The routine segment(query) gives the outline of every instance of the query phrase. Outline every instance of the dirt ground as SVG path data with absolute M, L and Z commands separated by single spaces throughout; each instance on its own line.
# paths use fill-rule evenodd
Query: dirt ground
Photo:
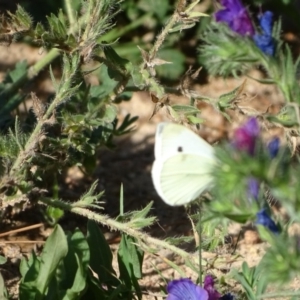
M 183 207 L 170 207 L 163 203 L 156 193 L 151 180 L 150 171 L 154 159 L 153 152 L 154 136 L 157 123 L 170 119 L 164 107 L 150 120 L 154 105 L 147 92 L 135 93 L 131 101 L 121 103 L 119 107 L 119 115 L 121 120 L 129 113 L 133 116 L 139 116 L 133 132 L 116 140 L 117 151 L 103 149 L 98 153 L 99 165 L 92 178 L 87 178 L 78 168 L 71 168 L 63 185 L 65 189 L 65 194 L 75 199 L 83 193 L 94 179 L 99 179 L 99 190 L 105 190 L 105 212 L 111 216 L 118 215 L 120 186 L 124 185 L 125 211 L 140 209 L 146 206 L 150 201 L 154 201 L 152 215 L 157 216 L 157 223 L 147 231 L 153 236 L 163 238 L 170 236 L 193 235 L 192 226 Z M 4 255 L 10 259 L 0 270 L 6 280 L 6 284 L 16 299 L 19 276 L 17 267 L 21 257 L 28 256 L 32 249 L 40 250 L 44 240 L 51 232 L 51 227 L 40 223 L 40 219 L 31 211 L 26 211 L 19 214 L 15 218 L 0 224 L 0 254 Z M 256 265 L 263 255 L 267 245 L 261 242 L 254 229 L 245 230 L 238 243 L 236 250 L 233 254 L 234 240 L 213 253 L 204 252 L 203 257 L 208 263 L 206 272 L 218 277 L 223 276 L 233 267 L 239 267 L 244 260 L 251 266 Z M 182 266 L 182 261 L 177 257 L 167 251 L 162 251 L 156 255 L 146 254 L 143 269 L 144 277 L 141 281 L 141 285 L 145 288 L 145 299 L 162 299 L 160 292 L 160 284 L 165 285 L 161 277 L 169 278 L 180 278 L 179 274 L 169 267 L 164 258 L 174 261 L 185 269 L 187 276 L 195 279 L 197 275 Z M 246 96 L 239 105 L 246 115 L 256 115 L 271 109 L 276 110 L 283 99 L 278 91 L 271 86 L 262 85 L 248 78 L 244 91 Z M 212 144 L 229 134 L 246 116 L 241 114 L 237 119 L 237 124 L 230 124 L 211 107 L 206 105 L 200 106 L 203 111 L 202 115 L 206 122 L 198 132 Z M 0 57 L 0 71 L 5 71 L 13 66 L 20 58 L 28 60 L 29 64 L 34 63 L 43 53 L 26 45 L 14 44 L 7 48 L 1 46 Z M 207 97 L 216 97 L 241 85 L 245 78 L 224 80 L 220 78 L 210 78 L 206 84 L 197 84 L 193 87 Z M 53 87 L 46 71 L 42 79 L 26 87 L 26 91 L 34 90 L 41 99 L 53 92 Z M 68 214 L 62 222 L 65 227 L 83 226 L 85 220 Z M 116 250 L 118 246 L 119 234 L 110 232 L 104 228 L 105 234 L 112 248 Z M 1 234 L 16 228 L 21 228 L 30 225 L 37 225 L 35 229 L 3 236 Z M 230 231 L 234 237 L 240 232 L 241 226 L 232 225 Z M 174 96 L 170 98 L 173 103 L 187 103 L 186 99 Z M 290 287 L 296 290 L 299 286 L 299 279 L 295 278 Z M 258 72 L 254 71 L 252 75 L 258 77 L 263 76 Z M 243 108 L 251 104 L 251 110 Z M 191 246 L 191 256 L 195 255 Z M 211 265 L 212 260 L 219 262 Z M 233 284 L 232 289 L 239 289 Z M 158 274 L 155 268 L 162 273 Z M 270 136 L 275 133 L 269 132 Z

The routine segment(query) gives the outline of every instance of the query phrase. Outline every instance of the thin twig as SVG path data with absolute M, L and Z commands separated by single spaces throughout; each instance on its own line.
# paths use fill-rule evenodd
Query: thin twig
M 21 232 L 32 230 L 43 226 L 45 224 L 41 223 L 38 223 L 40 224 L 36 224 L 20 228 L 8 231 L 0 234 L 0 237 L 3 237 L 14 234 Z
M 0 243 L 9 244 L 45 244 L 45 241 L 33 240 L 15 240 L 13 241 L 1 241 Z

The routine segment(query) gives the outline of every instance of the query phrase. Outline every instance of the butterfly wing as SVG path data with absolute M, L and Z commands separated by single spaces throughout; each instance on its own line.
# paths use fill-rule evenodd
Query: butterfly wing
M 215 164 L 215 160 L 197 155 L 187 154 L 181 153 L 168 158 L 162 164 L 156 161 L 154 162 L 153 169 L 154 173 L 160 175 L 154 180 L 154 184 L 159 195 L 166 203 L 172 206 L 183 205 L 188 203 L 194 200 L 211 187 L 213 183 L 213 179 L 211 172 Z
M 206 142 L 195 133 L 191 130 L 181 125 L 172 123 L 159 123 L 156 131 L 155 144 L 155 159 L 165 159 L 179 153 L 179 152 L 193 154 L 200 154 L 209 158 L 214 157 L 214 151 L 211 145 Z
M 156 190 L 160 197 L 168 204 L 173 206 L 186 204 L 195 199 L 212 185 L 212 177 L 210 173 L 216 161 L 213 148 L 196 134 L 192 131 L 181 125 L 169 123 L 160 123 L 157 127 L 155 149 L 155 160 L 152 169 L 152 179 Z

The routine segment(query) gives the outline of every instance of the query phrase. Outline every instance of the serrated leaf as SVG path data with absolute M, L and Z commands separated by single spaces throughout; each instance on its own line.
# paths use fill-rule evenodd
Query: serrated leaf
M 104 191 L 100 192 L 96 194 L 95 193 L 96 188 L 98 184 L 98 180 L 94 181 L 89 190 L 83 195 L 81 197 L 78 201 L 72 204 L 72 206 L 77 207 L 90 207 L 99 208 L 99 206 L 97 204 L 97 203 L 104 193 Z
M 141 219 L 146 218 L 152 208 L 153 204 L 153 201 L 150 201 L 148 205 L 141 210 L 136 212 L 133 216 L 132 219 Z

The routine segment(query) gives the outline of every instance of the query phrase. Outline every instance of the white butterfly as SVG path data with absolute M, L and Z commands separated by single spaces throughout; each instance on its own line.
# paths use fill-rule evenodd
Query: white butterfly
M 157 129 L 155 139 L 155 160 L 152 169 L 152 178 L 154 186 L 159 196 L 168 204 L 172 206 L 176 206 L 186 204 L 195 199 L 212 186 L 213 180 L 211 173 L 216 161 L 213 147 L 201 138 L 195 133 L 189 129 L 181 125 L 170 123 L 159 123 Z

